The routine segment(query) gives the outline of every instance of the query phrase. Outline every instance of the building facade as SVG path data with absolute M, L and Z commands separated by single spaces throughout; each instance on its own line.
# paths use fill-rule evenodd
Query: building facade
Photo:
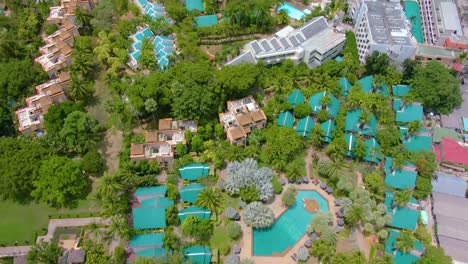
M 328 24 L 324 17 L 317 17 L 307 22 L 302 26 L 296 29 L 289 26 L 277 32 L 274 37 L 266 39 L 252 41 L 245 45 L 242 54 L 227 63 L 227 65 L 236 65 L 242 63 L 256 63 L 261 60 L 264 64 L 276 64 L 287 60 L 291 60 L 296 64 L 303 62 L 312 68 L 316 67 L 329 60 L 337 56 L 342 50 L 346 39 L 344 33 L 338 31 Z
M 160 163 L 161 166 L 167 167 L 172 165 L 174 159 L 175 149 L 178 143 L 186 144 L 185 132 L 190 130 L 193 134 L 197 132 L 197 124 L 193 121 L 175 121 L 169 118 L 170 119 L 159 119 L 159 129 L 157 130 L 145 132 L 145 142 L 141 143 L 131 143 L 130 158 L 135 161 L 142 160 L 154 160 Z
M 265 127 L 267 119 L 263 111 L 259 107 L 257 103 L 252 96 L 250 96 L 239 100 L 227 102 L 227 111 L 219 114 L 220 122 L 223 126 L 227 136 L 227 140 L 232 144 L 241 145 L 246 145 L 247 136 L 255 129 L 261 129 Z
M 388 54 L 389 58 L 396 63 L 401 63 L 406 59 L 415 57 L 418 48 L 416 39 L 412 36 L 409 24 L 405 17 L 402 7 L 399 2 L 391 2 L 363 1 L 356 16 L 355 25 L 355 30 L 360 62 L 365 63 L 366 57 L 375 51 Z

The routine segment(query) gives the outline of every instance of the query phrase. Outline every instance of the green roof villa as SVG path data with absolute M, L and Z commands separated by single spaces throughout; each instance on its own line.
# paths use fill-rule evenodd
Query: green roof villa
M 408 134 L 408 129 L 405 127 L 400 127 L 400 133 L 402 142 L 406 149 L 407 149 L 412 152 L 424 150 L 426 150 L 431 151 L 432 139 L 428 131 L 424 128 L 420 129 L 418 133 L 412 135 Z
M 386 157 L 385 162 L 384 168 L 385 176 L 385 183 L 389 186 L 393 188 L 400 189 L 414 189 L 417 177 L 416 166 L 408 162 L 403 165 L 402 169 L 398 169 L 394 168 L 393 162 L 393 158 L 390 157 Z
M 389 230 L 389 236 L 385 244 L 385 252 L 391 255 L 392 259 L 395 264 L 412 264 L 418 261 L 421 257 L 425 250 L 420 241 L 414 240 L 413 246 L 414 248 L 411 252 L 403 252 L 398 249 L 395 244 L 396 244 L 397 239 L 401 234 L 397 231 L 393 230 Z
M 179 169 L 180 174 L 182 178 L 183 179 L 189 181 L 195 181 L 202 177 L 207 177 L 209 173 L 210 169 L 208 165 L 207 164 L 199 163 L 193 163 Z
M 188 203 L 192 204 L 195 203 L 196 199 L 197 199 L 199 194 L 205 187 L 204 185 L 195 183 L 194 184 L 190 184 L 182 187 L 179 191 L 180 196 L 182 201 Z
M 376 139 L 374 138 L 370 138 L 364 142 L 366 147 L 366 154 L 363 159 L 363 160 L 374 163 L 380 163 L 381 159 L 380 150 L 380 146 Z
M 161 233 L 154 233 L 137 235 L 133 236 L 130 242 L 129 247 L 135 252 L 136 252 L 153 248 L 162 248 L 163 246 L 163 240 L 165 235 L 162 231 Z
M 140 203 L 145 200 L 152 198 L 159 197 L 164 197 L 167 191 L 167 186 L 163 185 L 158 185 L 160 186 L 145 187 L 141 187 L 137 188 L 134 194 L 134 195 Z
M 299 120 L 296 127 L 296 133 L 301 136 L 307 137 L 308 138 L 310 137 L 310 133 L 315 124 L 314 120 L 310 115 Z
M 408 94 L 411 89 L 412 88 L 408 85 L 399 84 L 397 85 L 393 85 L 392 88 L 392 93 L 394 97 L 403 97 L 407 94 Z
M 406 205 L 402 207 L 398 206 L 394 203 L 394 198 L 395 192 L 385 192 L 385 199 L 384 203 L 387 208 L 387 213 L 392 216 L 392 221 L 388 226 L 400 229 L 404 229 L 408 230 L 415 231 L 418 223 L 420 212 L 418 209 L 419 205 L 417 201 L 411 196 L 410 202 Z
M 324 141 L 324 142 L 329 143 L 333 140 L 333 132 L 337 129 L 333 120 L 329 119 L 321 124 L 320 126 L 324 133 L 323 137 Z
M 339 109 L 340 107 L 340 103 L 338 99 L 332 94 L 325 91 L 323 91 L 310 96 L 309 103 L 312 109 L 313 113 L 317 114 L 321 110 L 323 109 L 327 111 L 330 117 L 335 118 L 338 114 Z M 323 105 L 322 99 L 326 97 L 327 97 L 331 100 L 330 101 L 327 105 Z
M 349 111 L 346 116 L 345 125 L 345 131 L 348 132 L 354 132 L 362 135 L 366 135 L 376 137 L 377 125 L 378 122 L 374 114 L 370 114 L 370 118 L 368 122 L 364 124 L 365 123 L 361 123 L 360 118 L 361 112 L 362 114 L 362 109 L 357 109 L 355 110 Z
M 287 100 L 291 105 L 293 108 L 298 104 L 303 103 L 305 102 L 305 98 L 302 92 L 298 89 L 294 89 L 288 96 Z
M 210 219 L 211 215 L 211 213 L 208 209 L 204 208 L 201 208 L 197 206 L 189 206 L 191 207 L 184 208 L 184 209 L 180 211 L 178 215 L 181 222 L 183 222 L 188 216 L 192 215 L 201 219 Z
M 277 119 L 277 123 L 279 127 L 283 127 L 283 126 L 287 127 L 292 128 L 294 124 L 294 117 L 292 113 L 288 111 L 284 111 L 280 113 Z
M 200 246 L 192 246 L 190 247 L 183 249 L 185 261 L 186 260 L 190 262 L 188 263 L 201 264 L 207 264 L 211 263 L 212 254 L 209 248 L 208 247 Z
M 345 77 L 341 77 L 343 78 L 340 78 L 339 82 L 341 89 L 341 95 L 343 96 L 347 96 L 349 94 L 349 90 L 350 92 L 352 86 L 348 79 Z
M 218 24 L 218 19 L 217 15 L 206 15 L 202 16 L 199 16 L 195 17 L 195 23 L 197 28 L 204 27 L 206 27 Z
M 423 106 L 419 103 L 417 103 L 405 104 L 402 99 L 396 98 L 393 101 L 393 108 L 396 112 L 396 122 L 408 123 L 412 121 L 418 121 L 422 122 L 423 112 Z
M 154 197 L 156 198 L 152 198 L 144 200 L 141 203 L 140 201 L 140 206 L 143 207 L 150 207 L 161 208 L 166 209 L 171 206 L 174 205 L 174 201 L 165 197 Z
M 203 1 L 201 0 L 186 0 L 185 3 L 185 5 L 188 11 L 190 12 L 196 10 L 203 12 L 205 11 Z
M 364 92 L 366 93 L 370 93 L 375 91 L 377 93 L 381 93 L 385 96 L 387 97 L 389 95 L 388 92 L 386 84 L 384 83 L 379 87 L 374 87 L 374 80 L 372 75 L 369 75 L 358 80 L 358 82 L 361 86 Z
M 139 208 L 133 208 L 132 211 L 134 229 L 140 230 L 145 229 L 155 229 L 166 228 L 166 223 L 165 210 L 164 208 L 144 207 Z
M 356 136 L 352 133 L 348 133 L 344 135 L 345 140 L 347 145 L 346 146 L 346 151 L 345 155 L 351 157 L 355 157 L 355 156 L 353 152 L 356 145 L 357 140 Z

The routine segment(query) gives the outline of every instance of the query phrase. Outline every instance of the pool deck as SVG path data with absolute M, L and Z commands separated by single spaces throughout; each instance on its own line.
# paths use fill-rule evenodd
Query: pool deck
M 239 255 L 241 259 L 248 258 L 252 259 L 257 264 L 269 264 L 278 263 L 289 264 L 298 263 L 291 259 L 291 255 L 297 252 L 299 248 L 303 246 L 308 237 L 306 234 L 299 239 L 300 240 L 280 256 L 253 256 L 253 232 L 252 228 L 247 226 L 243 221 L 239 221 L 243 231 L 243 235 L 239 245 L 243 249 Z M 313 190 L 318 192 L 323 198 L 327 200 L 329 208 L 329 212 L 333 214 L 333 225 L 336 226 L 337 220 L 335 214 L 339 207 L 334 205 L 335 198 L 321 189 L 319 185 L 315 185 L 311 183 L 298 185 L 296 184 L 286 184 L 283 188 L 284 191 L 290 186 L 294 186 L 296 190 Z M 281 195 L 276 195 L 274 200 L 269 205 L 273 212 L 276 219 L 284 213 L 288 208 L 282 205 Z

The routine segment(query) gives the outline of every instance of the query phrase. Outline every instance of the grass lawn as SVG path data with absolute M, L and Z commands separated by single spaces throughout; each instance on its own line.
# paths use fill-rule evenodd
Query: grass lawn
M 234 242 L 228 235 L 226 229 L 223 224 L 219 226 L 216 226 L 214 229 L 213 235 L 210 240 L 210 245 L 215 248 L 220 249 L 227 247 L 232 247 L 233 242 Z
M 26 239 L 30 244 L 34 237 L 34 232 L 42 233 L 41 228 L 47 228 L 49 219 L 48 220 L 48 215 L 65 214 L 75 214 L 83 214 L 100 211 L 99 209 L 94 201 L 88 199 L 80 202 L 77 208 L 73 209 L 59 209 L 59 210 L 51 208 L 46 205 L 32 203 L 28 205 L 23 205 L 8 201 L 0 201 L 0 244 L 12 244 L 16 241 L 18 241 L 18 245 L 25 244 Z
M 227 208 L 228 207 L 234 207 L 237 211 L 239 207 L 238 206 L 240 199 L 241 198 L 235 197 L 235 198 L 230 196 L 225 192 L 222 193 L 223 203 L 223 210 Z

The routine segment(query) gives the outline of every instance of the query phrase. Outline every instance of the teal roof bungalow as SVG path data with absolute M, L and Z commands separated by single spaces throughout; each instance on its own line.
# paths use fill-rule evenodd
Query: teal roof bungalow
M 385 252 L 391 255 L 392 259 L 395 264 L 412 264 L 418 261 L 421 257 L 425 250 L 420 241 L 414 239 L 413 247 L 415 248 L 409 252 L 403 252 L 396 247 L 396 243 L 397 239 L 401 234 L 397 231 L 393 230 L 389 230 L 389 235 L 385 244 Z
M 182 201 L 187 203 L 194 204 L 199 194 L 205 187 L 205 186 L 200 184 L 194 183 L 195 184 L 190 184 L 182 187 L 179 191 L 180 196 Z
M 361 114 L 363 110 L 361 109 L 357 109 L 355 110 L 349 111 L 346 116 L 345 123 L 345 131 L 348 132 L 354 132 L 362 135 L 366 135 L 376 137 L 377 125 L 378 122 L 374 114 L 371 113 L 370 116 L 369 121 L 366 123 L 361 123 L 360 118 Z
M 133 249 L 134 252 L 136 252 L 152 248 L 162 248 L 163 246 L 163 240 L 165 235 L 162 231 L 161 233 L 155 233 L 136 235 L 131 238 L 130 242 L 129 247 Z
M 315 124 L 314 120 L 310 115 L 299 120 L 296 127 L 296 133 L 301 136 L 309 138 L 310 137 L 310 133 Z
M 290 103 L 293 108 L 298 104 L 304 103 L 305 102 L 305 98 L 303 93 L 298 89 L 294 89 L 288 96 L 287 101 Z
M 412 121 L 417 121 L 422 122 L 423 112 L 423 108 L 421 104 L 419 103 L 404 104 L 404 103 L 402 99 L 395 98 L 393 101 L 393 108 L 396 112 L 396 122 L 408 123 Z
M 155 247 L 157 248 L 151 248 L 139 251 L 137 251 L 135 255 L 136 255 L 137 259 L 139 257 L 154 259 L 156 260 L 158 259 L 162 259 L 162 260 L 166 258 L 168 252 L 169 251 L 164 248 L 160 247 Z
M 364 142 L 364 143 L 366 147 L 366 153 L 364 157 L 363 158 L 364 161 L 375 163 L 377 164 L 380 163 L 381 159 L 380 150 L 380 146 L 378 142 L 375 138 L 372 137 Z
M 399 84 L 397 85 L 393 85 L 392 88 L 392 93 L 394 97 L 403 97 L 407 94 L 408 94 L 411 89 L 412 88 L 408 85 Z
M 195 17 L 195 26 L 198 28 L 203 27 L 207 27 L 218 24 L 218 19 L 217 15 L 206 15 L 202 16 L 199 16 Z
M 389 186 L 393 188 L 400 189 L 414 189 L 417 177 L 416 167 L 413 163 L 406 162 L 401 169 L 395 169 L 393 162 L 393 158 L 389 157 L 386 157 L 385 160 L 384 170 L 385 174 L 385 183 Z
M 178 213 L 179 218 L 182 223 L 188 216 L 192 216 L 191 215 L 201 219 L 210 219 L 211 215 L 211 213 L 208 209 L 204 208 L 201 208 L 197 206 L 192 206 L 185 208 Z
M 145 207 L 141 207 L 139 208 L 133 208 L 132 211 L 134 229 L 140 230 L 145 229 L 158 229 L 167 227 L 166 226 L 165 208 Z
M 284 111 L 280 113 L 277 119 L 278 128 L 279 127 L 283 127 L 283 126 L 287 127 L 292 128 L 294 124 L 294 117 L 292 113 L 288 111 Z
M 430 151 L 431 149 L 432 143 L 432 139 L 428 131 L 424 128 L 420 129 L 418 133 L 410 135 L 407 128 L 405 127 L 400 127 L 400 133 L 402 142 L 405 148 L 412 152 L 420 151 L 425 150 Z
M 369 75 L 358 80 L 358 82 L 361 86 L 363 90 L 365 93 L 369 93 L 373 92 L 380 93 L 387 97 L 389 95 L 388 93 L 387 86 L 384 82 L 380 87 L 375 87 L 374 84 L 374 80 L 372 75 Z
M 174 42 L 172 38 L 168 36 L 156 36 L 152 42 L 154 46 L 154 50 L 159 67 L 162 70 L 166 70 L 169 66 L 169 56 L 174 54 L 175 48 Z
M 310 96 L 309 103 L 312 109 L 313 113 L 317 114 L 319 112 L 323 109 L 327 111 L 328 112 L 330 117 L 335 118 L 338 114 L 339 109 L 340 107 L 340 103 L 338 99 L 332 94 L 325 91 L 323 91 Z M 323 100 L 326 96 L 330 99 L 329 103 L 325 105 L 323 105 Z
M 348 133 L 344 135 L 345 140 L 347 144 L 346 152 L 345 155 L 351 157 L 355 157 L 354 153 L 353 152 L 356 145 L 357 140 L 356 136 L 352 133 Z
M 201 0 L 185 0 L 185 5 L 188 11 L 190 12 L 196 10 L 203 12 L 205 11 L 203 1 Z
M 212 254 L 209 248 L 208 247 L 200 246 L 190 246 L 192 247 L 185 248 L 183 251 L 185 260 L 195 264 L 207 264 L 211 263 Z
M 137 188 L 134 194 L 134 195 L 140 203 L 144 200 L 157 197 L 164 197 L 166 194 L 167 190 L 167 186 L 165 185 L 158 185 L 160 186 L 145 187 L 141 187 Z
M 201 177 L 207 177 L 209 173 L 210 169 L 208 165 L 207 164 L 199 163 L 193 163 L 179 169 L 180 174 L 182 178 L 183 179 L 189 181 L 195 181 L 199 179 Z
M 419 205 L 417 201 L 411 196 L 410 202 L 406 205 L 402 207 L 396 205 L 394 201 L 394 197 L 395 193 L 393 192 L 385 192 L 385 199 L 384 203 L 387 208 L 387 213 L 392 216 L 392 221 L 388 226 L 395 228 L 408 230 L 415 231 L 418 223 L 420 212 L 418 209 Z
M 152 38 L 154 35 L 152 31 L 148 28 L 144 28 L 131 35 L 130 37 L 133 41 L 130 50 L 128 54 L 130 59 L 129 64 L 134 69 L 138 67 L 138 62 L 141 55 L 141 49 L 143 40 Z
M 166 209 L 171 206 L 174 205 L 174 201 L 165 197 L 154 197 L 156 198 L 152 198 L 144 200 L 141 202 L 140 203 L 140 207 L 150 207 L 161 208 Z
M 341 95 L 343 96 L 347 96 L 352 87 L 351 83 L 349 81 L 346 77 L 341 77 L 343 78 L 340 78 L 339 82 L 341 89 Z
M 337 129 L 333 120 L 329 119 L 321 124 L 320 126 L 324 133 L 323 138 L 324 142 L 329 143 L 333 140 L 333 132 Z

